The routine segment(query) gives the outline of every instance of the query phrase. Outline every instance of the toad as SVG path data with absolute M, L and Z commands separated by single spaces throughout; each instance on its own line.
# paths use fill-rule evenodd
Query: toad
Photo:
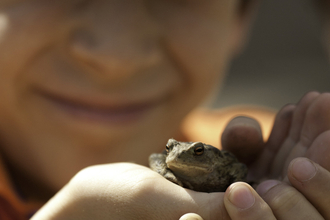
M 239 162 L 235 156 L 231 153 L 200 142 L 180 142 L 173 139 L 169 139 L 164 152 L 159 154 L 151 154 L 149 158 L 149 165 L 151 169 L 157 172 L 172 182 L 189 189 L 202 192 L 224 192 L 231 183 L 239 181 L 245 181 L 247 173 L 247 169 L 246 165 Z

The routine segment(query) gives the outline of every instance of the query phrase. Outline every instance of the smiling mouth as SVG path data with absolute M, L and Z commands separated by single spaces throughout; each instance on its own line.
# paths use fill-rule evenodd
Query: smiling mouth
M 61 96 L 55 95 L 44 91 L 40 91 L 39 94 L 48 101 L 52 103 L 58 109 L 65 113 L 71 117 L 78 119 L 83 120 L 90 122 L 100 123 L 115 124 L 124 124 L 131 123 L 140 119 L 144 116 L 162 100 L 141 102 L 137 103 L 113 104 L 98 102 L 97 103 L 92 100 L 86 100 L 80 99 L 78 100 Z

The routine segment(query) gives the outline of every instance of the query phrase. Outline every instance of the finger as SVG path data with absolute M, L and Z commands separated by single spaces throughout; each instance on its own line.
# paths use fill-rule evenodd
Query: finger
M 233 153 L 238 159 L 240 161 L 246 164 L 250 164 L 260 153 L 263 146 L 263 139 L 261 129 L 259 123 L 255 120 L 251 118 L 241 116 L 233 119 L 229 122 L 224 131 L 221 138 L 222 145 L 223 149 Z
M 280 147 L 283 142 L 288 135 L 290 128 L 294 111 L 296 109 L 296 105 L 290 104 L 285 106 L 280 110 L 275 119 L 274 125 L 271 133 L 266 145 L 267 149 L 276 154 Z
M 285 176 L 286 174 L 287 168 L 292 160 L 298 157 L 305 156 L 306 152 L 309 148 L 316 137 L 323 132 L 330 129 L 330 117 L 329 113 L 330 107 L 330 93 L 324 93 L 317 96 L 313 101 L 308 108 L 306 112 L 305 117 L 300 136 L 299 141 L 294 147 L 287 158 L 285 166 L 283 170 Z
M 291 104 L 285 106 L 280 110 L 276 116 L 271 134 L 260 157 L 251 167 L 253 171 L 249 173 L 251 179 L 258 179 L 266 173 L 269 169 L 270 165 L 288 134 L 290 127 L 294 110 L 296 106 Z
M 186 214 L 182 216 L 181 216 L 179 220 L 203 220 L 203 219 L 200 215 L 193 213 L 188 213 Z
M 256 220 L 260 219 L 267 220 L 274 220 L 275 216 L 273 215 L 272 211 L 269 207 L 253 189 L 252 187 L 245 183 L 241 182 L 236 182 L 229 187 L 226 191 L 224 199 L 224 203 L 227 211 L 229 215 L 232 220 L 240 219 L 249 220 Z
M 311 105 L 308 109 L 306 115 L 304 123 L 302 129 L 300 137 L 300 140 L 304 146 L 310 146 L 314 139 L 319 135 L 325 131 L 330 129 L 330 113 L 329 115 L 330 107 L 330 93 L 324 93 L 320 95 L 319 95 Z
M 306 153 L 306 157 L 315 162 L 327 170 L 330 171 L 330 130 L 324 132 L 317 137 L 314 141 L 311 146 L 307 151 Z
M 279 177 L 282 173 L 283 176 L 283 170 L 287 171 L 287 169 L 283 169 L 288 166 L 288 163 L 284 162 L 283 163 L 283 158 L 287 158 L 287 155 L 290 155 L 292 150 L 299 140 L 302 127 L 302 126 L 304 122 L 304 118 L 307 110 L 311 103 L 319 96 L 319 92 L 309 92 L 300 100 L 296 107 L 295 111 L 294 111 L 291 125 L 288 137 L 286 139 L 282 145 L 274 161 L 273 162 L 274 165 L 272 167 L 271 174 L 272 174 L 271 178 Z
M 315 207 L 297 190 L 293 187 L 286 184 L 282 182 L 274 180 L 269 180 L 262 183 L 257 187 L 257 191 L 264 200 L 269 205 L 277 219 L 303 220 L 304 219 L 322 220 L 324 219 Z
M 291 139 L 293 139 L 294 142 L 298 142 L 300 137 L 301 132 L 305 117 L 307 111 L 311 104 L 320 94 L 321 93 L 313 91 L 308 93 L 298 102 L 297 107 L 294 113 L 293 118 L 292 124 L 289 135 Z
M 330 211 L 329 207 L 330 201 L 330 172 L 325 169 L 312 161 L 305 158 L 297 158 L 290 164 L 288 173 L 288 177 L 292 185 L 304 195 L 314 206 L 321 214 L 325 219 L 330 219 Z

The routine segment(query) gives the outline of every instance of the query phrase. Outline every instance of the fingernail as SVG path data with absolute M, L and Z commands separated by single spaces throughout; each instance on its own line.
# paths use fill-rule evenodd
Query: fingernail
M 262 197 L 263 196 L 272 188 L 280 183 L 279 181 L 275 180 L 268 180 L 266 181 L 265 181 L 259 184 L 256 189 L 257 193 Z
M 291 173 L 293 177 L 297 180 L 301 182 L 305 182 L 313 178 L 316 174 L 316 168 L 312 163 L 310 160 L 303 158 L 299 158 L 295 160 L 294 160 L 291 165 L 290 168 Z
M 231 203 L 238 208 L 243 209 L 247 209 L 251 207 L 252 207 L 255 202 L 255 198 L 249 187 L 243 183 L 235 183 L 231 185 L 229 189 L 229 195 L 228 197 Z

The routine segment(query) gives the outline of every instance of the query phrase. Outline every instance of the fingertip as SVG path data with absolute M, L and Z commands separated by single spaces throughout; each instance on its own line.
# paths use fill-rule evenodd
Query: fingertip
M 183 214 L 185 215 L 181 216 L 179 220 L 203 220 L 203 219 L 200 215 L 193 213 L 186 213 L 188 214 Z
M 298 102 L 298 106 L 299 105 L 305 102 L 310 102 L 310 100 L 313 100 L 318 97 L 321 93 L 317 91 L 308 91 L 310 92 L 306 92 Z
M 278 117 L 284 120 L 287 120 L 292 118 L 293 113 L 296 108 L 296 105 L 291 103 L 288 104 L 282 107 L 282 110 L 281 108 L 278 114 Z
M 298 190 L 301 194 L 317 208 L 321 214 L 325 219 L 330 219 L 330 214 L 329 209 L 330 199 L 329 195 L 330 189 L 330 172 L 326 169 L 321 166 L 317 163 L 306 158 L 297 158 L 291 162 L 288 172 L 288 177 L 293 187 Z
M 233 183 L 227 190 L 225 195 L 231 203 L 233 205 L 238 209 L 245 210 L 243 209 L 247 209 L 253 206 L 256 200 L 254 194 L 248 184 L 241 182 L 235 182 L 237 183 Z
M 264 143 L 261 128 L 258 122 L 254 119 L 247 117 L 243 116 L 239 116 L 231 120 L 226 127 L 221 137 L 221 141 L 223 149 L 233 153 L 240 161 L 246 164 L 250 164 L 260 153 Z
M 251 186 L 246 183 L 242 182 L 236 182 L 231 185 L 227 190 L 225 194 L 224 201 L 225 206 L 228 213 L 231 219 L 235 220 L 236 219 L 254 220 L 255 219 L 275 219 L 275 218 L 271 210 L 267 204 L 257 193 Z
M 259 122 L 255 119 L 251 117 L 243 116 L 237 116 L 230 120 L 230 121 L 227 125 L 225 130 L 227 130 L 233 127 L 238 126 L 245 126 L 252 127 L 261 132 L 261 128 Z
M 289 172 L 288 172 L 291 177 L 301 183 L 305 182 L 310 180 L 316 175 L 317 169 L 314 163 L 310 160 L 306 158 L 297 158 L 292 161 L 291 162 L 289 166 Z

